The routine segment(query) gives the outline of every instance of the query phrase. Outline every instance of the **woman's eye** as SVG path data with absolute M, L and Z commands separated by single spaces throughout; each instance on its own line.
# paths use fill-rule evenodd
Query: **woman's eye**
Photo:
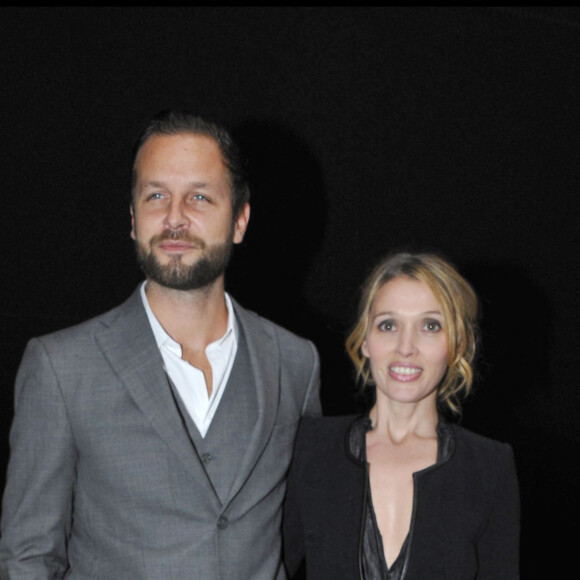
M 442 326 L 440 322 L 435 320 L 428 320 L 430 321 L 426 321 L 424 325 L 424 329 L 429 332 L 437 332 L 441 330 Z
M 378 326 L 379 330 L 383 332 L 390 332 L 394 330 L 395 330 L 395 322 L 392 320 L 385 320 L 381 322 L 380 322 Z

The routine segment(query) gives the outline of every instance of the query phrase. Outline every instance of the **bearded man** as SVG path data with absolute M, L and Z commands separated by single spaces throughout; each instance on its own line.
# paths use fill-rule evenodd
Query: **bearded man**
M 296 429 L 301 416 L 319 413 L 319 361 L 313 344 L 242 308 L 224 290 L 224 273 L 234 244 L 242 242 L 250 218 L 249 193 L 239 152 L 228 131 L 189 113 L 168 111 L 151 120 L 135 144 L 130 225 L 138 260 L 146 279 L 123 305 L 81 325 L 29 341 L 17 378 L 7 485 L 3 499 L 0 574 L 1 579 L 62 578 L 75 579 L 282 579 L 280 528 L 282 503 Z

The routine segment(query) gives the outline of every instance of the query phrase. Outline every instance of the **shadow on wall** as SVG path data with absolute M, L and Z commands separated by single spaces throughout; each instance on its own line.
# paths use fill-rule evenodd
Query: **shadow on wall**
M 249 120 L 234 131 L 234 135 L 250 162 L 248 168 L 251 190 L 252 215 L 244 243 L 237 247 L 227 277 L 228 288 L 242 304 L 292 331 L 313 341 L 319 350 L 322 363 L 322 399 L 325 414 L 336 414 L 352 412 L 353 408 L 351 372 L 343 346 L 348 320 L 332 321 L 322 319 L 305 298 L 305 285 L 313 260 L 323 241 L 327 216 L 326 192 L 319 162 L 303 141 L 287 127 L 278 124 Z
M 475 394 L 466 402 L 463 423 L 467 427 L 485 435 L 508 442 L 513 446 L 520 485 L 522 515 L 521 574 L 523 578 L 530 577 L 537 566 L 537 554 L 572 552 L 573 533 L 546 533 L 549 528 L 554 532 L 558 529 L 557 517 L 578 511 L 578 479 L 580 472 L 577 459 L 580 453 L 580 433 L 558 429 L 558 420 L 576 423 L 571 419 L 579 413 L 572 401 L 553 396 L 558 392 L 566 392 L 565 385 L 573 384 L 575 378 L 550 367 L 550 362 L 558 358 L 555 354 L 554 306 L 545 292 L 534 284 L 525 273 L 512 265 L 485 262 L 472 264 L 463 271 L 480 296 L 482 311 L 482 352 L 478 366 L 479 374 Z

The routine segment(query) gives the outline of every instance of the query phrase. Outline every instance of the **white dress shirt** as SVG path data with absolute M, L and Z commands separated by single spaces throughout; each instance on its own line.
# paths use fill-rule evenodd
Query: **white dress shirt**
M 224 392 L 233 364 L 237 350 L 238 330 L 234 312 L 230 297 L 226 292 L 225 297 L 228 314 L 228 319 L 226 332 L 221 338 L 207 346 L 205 351 L 212 370 L 212 391 L 209 397 L 207 387 L 203 372 L 186 361 L 182 359 L 182 350 L 181 345 L 171 338 L 155 316 L 148 302 L 145 290 L 146 282 L 144 282 L 140 290 L 145 310 L 157 344 L 163 358 L 165 370 L 176 388 L 187 410 L 197 427 L 202 437 L 206 435 Z

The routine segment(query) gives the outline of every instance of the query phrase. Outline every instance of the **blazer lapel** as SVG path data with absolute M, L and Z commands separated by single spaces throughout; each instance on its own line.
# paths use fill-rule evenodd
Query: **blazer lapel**
M 231 502 L 240 491 L 267 445 L 275 425 L 280 395 L 280 349 L 276 334 L 266 326 L 255 313 L 245 310 L 233 300 L 237 321 L 245 335 L 258 405 L 258 418 L 237 474 L 232 485 L 227 502 Z
M 129 299 L 116 310 L 117 314 L 97 337 L 97 343 L 142 412 L 171 450 L 181 461 L 187 470 L 215 494 L 187 432 L 174 400 L 163 366 L 163 361 L 150 327 L 141 299 L 138 288 Z

